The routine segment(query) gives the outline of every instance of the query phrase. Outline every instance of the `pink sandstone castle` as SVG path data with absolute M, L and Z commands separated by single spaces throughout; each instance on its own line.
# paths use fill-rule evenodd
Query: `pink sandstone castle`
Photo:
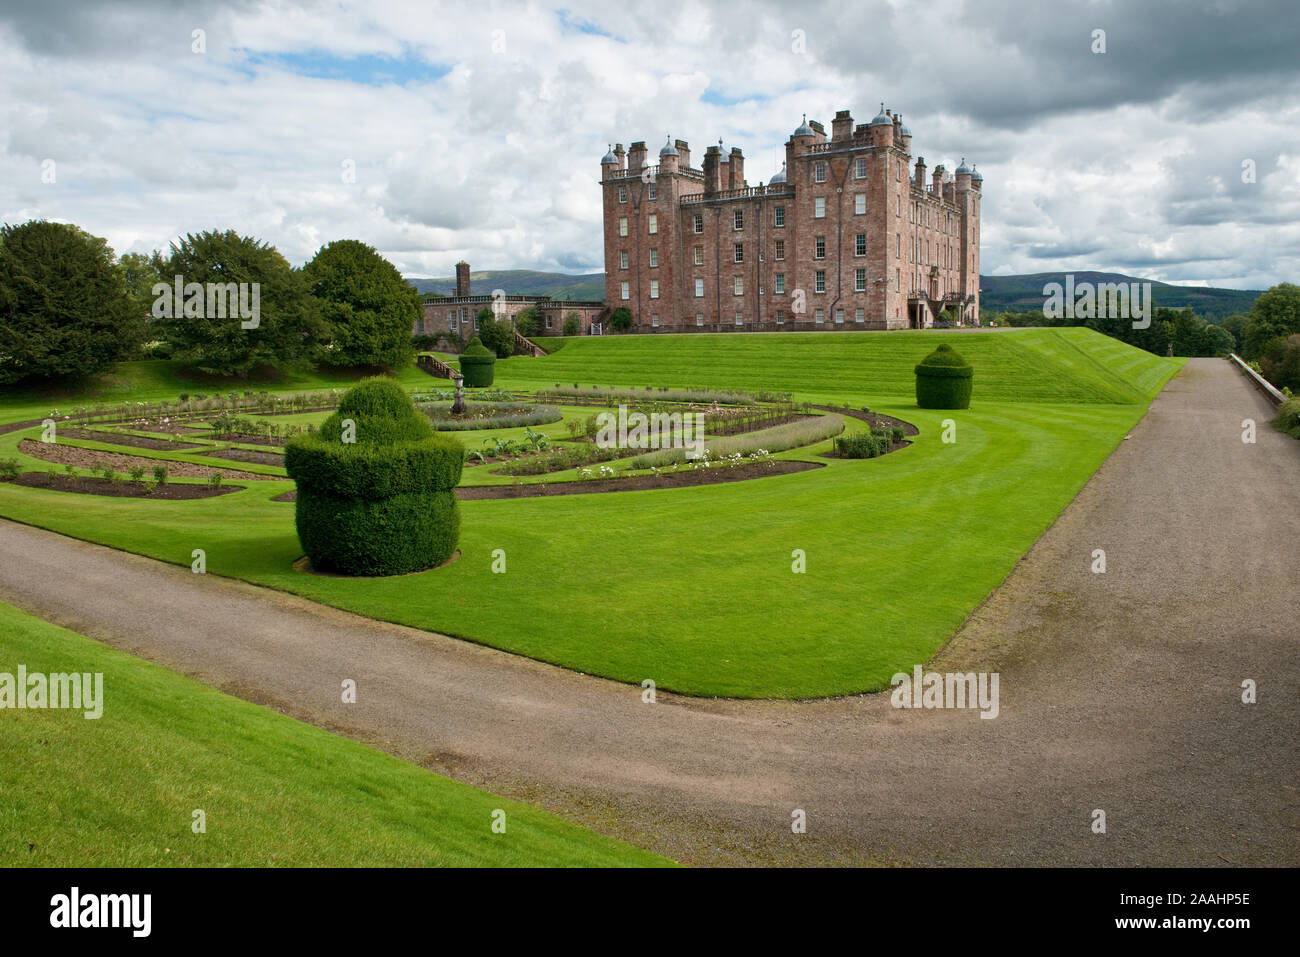
M 821 123 L 804 121 L 786 142 L 784 167 L 766 185 L 750 186 L 744 178 L 744 158 L 739 148 L 707 147 L 701 169 L 691 167 L 689 143 L 669 140 L 659 151 L 658 165 L 650 165 L 645 142 L 614 146 L 601 161 L 607 309 L 629 309 L 633 333 L 924 328 L 943 318 L 960 324 L 979 324 L 979 234 L 982 176 L 963 162 L 950 177 L 941 164 L 928 177 L 924 157 L 912 158 L 910 130 L 884 106 L 872 122 L 855 126 L 848 110 L 837 112 L 828 138 Z

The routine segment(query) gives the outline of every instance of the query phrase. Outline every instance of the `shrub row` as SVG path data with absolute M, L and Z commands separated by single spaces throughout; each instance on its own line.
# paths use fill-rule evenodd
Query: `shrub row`
M 466 412 L 464 416 L 451 416 L 451 403 L 441 404 L 424 404 L 418 407 L 427 416 L 438 431 L 463 431 L 520 427 L 560 421 L 563 417 L 559 408 L 552 406 L 542 406 L 521 402 L 475 402 L 465 401 Z
M 894 445 L 903 440 L 905 433 L 901 427 L 896 426 L 889 429 L 873 429 L 835 438 L 835 451 L 846 458 L 869 458 L 888 453 Z

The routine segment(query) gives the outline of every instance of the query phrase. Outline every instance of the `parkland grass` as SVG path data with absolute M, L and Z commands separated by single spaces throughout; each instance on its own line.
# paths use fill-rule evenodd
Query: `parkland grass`
M 379 751 L 230 696 L 0 603 L 0 671 L 14 673 L 21 662 L 30 673 L 101 672 L 104 676 L 103 715 L 88 721 L 80 710 L 7 710 L 0 712 L 0 762 L 5 770 L 5 800 L 0 806 L 0 866 L 639 866 L 667 864 L 662 858 L 596 834 L 553 815 L 444 778 Z M 507 812 L 507 833 L 493 835 L 490 826 L 494 809 Z M 191 828 L 195 808 L 204 811 L 206 832 L 195 834 Z

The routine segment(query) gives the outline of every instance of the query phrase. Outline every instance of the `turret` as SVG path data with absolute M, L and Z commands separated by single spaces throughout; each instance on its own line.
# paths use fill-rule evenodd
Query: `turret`
M 670 137 L 668 137 L 665 144 L 659 151 L 659 164 L 661 173 L 676 172 L 680 156 L 679 152 L 673 145 Z
M 882 102 L 880 112 L 869 124 L 869 129 L 871 136 L 871 145 L 875 147 L 887 147 L 892 145 L 894 136 L 894 127 L 892 118 L 888 115 Z
M 971 169 L 967 166 L 963 157 L 960 164 L 955 173 L 955 188 L 956 192 L 963 192 L 968 191 L 971 187 Z

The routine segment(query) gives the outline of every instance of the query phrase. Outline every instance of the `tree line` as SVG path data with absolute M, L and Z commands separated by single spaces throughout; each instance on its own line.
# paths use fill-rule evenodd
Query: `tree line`
M 1157 308 L 1153 310 L 1151 323 L 1146 329 L 1134 329 L 1132 319 L 1059 317 L 1045 316 L 1042 311 L 1004 312 L 992 318 L 992 324 L 1000 326 L 1086 326 L 1158 355 L 1189 356 L 1224 356 L 1234 351 L 1257 368 L 1277 388 L 1300 392 L 1300 286 L 1282 282 L 1261 293 L 1248 314 L 1232 315 L 1222 319 L 1200 317 L 1189 307 L 1181 309 Z
M 346 239 L 325 244 L 305 266 L 295 268 L 269 243 L 228 230 L 187 234 L 164 253 L 115 255 L 105 241 L 71 224 L 35 220 L 0 228 L 0 384 L 87 377 L 103 371 L 117 361 L 144 358 L 176 358 L 214 375 L 242 377 L 266 371 L 306 367 L 317 363 L 344 368 L 395 369 L 413 359 L 412 330 L 423 312 L 418 294 L 391 263 L 361 241 Z

